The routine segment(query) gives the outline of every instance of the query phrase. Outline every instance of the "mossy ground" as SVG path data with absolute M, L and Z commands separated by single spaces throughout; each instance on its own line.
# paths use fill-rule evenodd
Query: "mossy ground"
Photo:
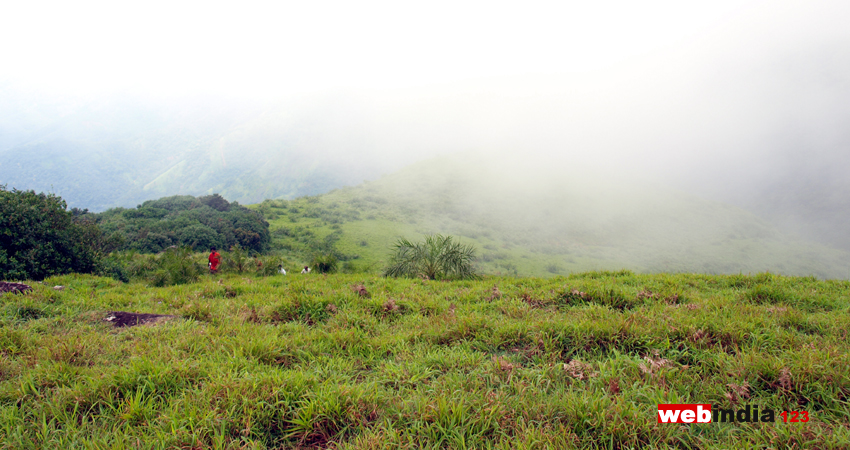
M 79 275 L 50 278 L 26 295 L 0 295 L 0 448 L 452 448 L 850 448 L 850 343 L 850 282 L 774 276 L 640 275 L 624 271 L 587 273 L 545 279 L 488 277 L 477 281 L 439 282 L 357 275 L 295 275 L 259 278 L 238 275 L 206 276 L 197 283 L 162 288 Z M 657 403 L 708 403 L 728 409 L 750 404 L 769 409 L 809 411 L 810 423 L 668 425 L 655 423 Z M 110 310 L 179 315 L 182 319 L 149 326 L 113 328 L 102 320 Z

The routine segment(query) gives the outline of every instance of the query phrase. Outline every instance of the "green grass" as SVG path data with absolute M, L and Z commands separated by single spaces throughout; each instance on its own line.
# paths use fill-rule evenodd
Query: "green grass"
M 50 278 L 27 296 L 0 295 L 0 448 L 453 448 L 850 448 L 850 344 L 850 282 L 787 277 L 769 274 L 721 276 L 678 274 L 645 275 L 619 271 L 579 273 L 568 277 L 536 278 L 487 277 L 480 281 L 428 282 L 365 275 L 295 275 L 260 278 L 244 275 L 202 276 L 199 282 L 163 288 L 80 275 Z M 657 403 L 708 403 L 729 409 L 746 404 L 767 408 L 810 411 L 810 423 L 657 425 Z M 178 315 L 180 320 L 115 330 L 101 320 L 112 310 Z

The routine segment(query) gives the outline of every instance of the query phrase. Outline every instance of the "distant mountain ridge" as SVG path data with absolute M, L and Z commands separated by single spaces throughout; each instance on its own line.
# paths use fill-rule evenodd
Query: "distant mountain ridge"
M 20 92 L 0 82 L 0 183 L 10 188 L 52 192 L 62 196 L 71 207 L 102 211 L 115 206 L 132 207 L 152 199 L 175 195 L 203 196 L 218 193 L 229 200 L 249 204 L 270 199 L 317 195 L 384 175 L 435 153 L 453 153 L 484 141 L 483 149 L 505 146 L 491 156 L 544 146 L 535 157 L 548 160 L 550 154 L 569 154 L 569 147 L 545 151 L 546 135 L 535 136 L 535 128 L 525 124 L 523 138 L 504 143 L 472 119 L 468 125 L 465 118 L 484 116 L 487 109 L 505 109 L 494 96 L 485 108 L 452 110 L 446 106 L 454 104 L 433 94 L 384 100 L 338 94 L 264 103 L 205 98 L 160 101 L 129 94 L 104 98 L 60 98 Z M 733 173 L 721 176 L 719 167 L 670 169 L 682 177 L 696 180 L 687 188 L 753 212 L 783 232 L 814 240 L 829 247 L 850 251 L 850 236 L 846 225 L 850 219 L 850 185 L 842 172 L 850 162 L 845 150 L 850 134 L 839 130 L 829 145 L 807 140 L 812 133 L 796 132 L 792 126 L 788 136 L 782 135 L 766 154 L 772 163 L 755 174 L 747 164 L 721 163 Z M 546 118 L 560 125 L 565 117 L 555 115 Z M 415 105 L 407 109 L 393 109 L 404 102 Z M 478 97 L 459 97 L 470 104 Z M 685 156 L 690 141 L 682 141 Z M 723 188 L 699 190 L 704 185 Z M 566 176 L 576 175 L 565 166 Z
M 179 194 L 204 195 L 219 193 L 232 201 L 254 203 L 264 199 L 318 194 L 376 176 L 384 169 L 376 158 L 358 157 L 362 149 L 327 141 L 333 137 L 326 113 L 321 105 L 309 107 L 297 102 L 265 104 L 230 103 L 203 99 L 185 104 L 161 104 L 125 97 L 120 99 L 67 101 L 59 107 L 55 105 L 11 101 L 0 109 L 0 182 L 14 188 L 56 192 L 72 206 L 99 211 L 118 206 L 131 207 L 150 199 Z M 31 111 L 27 117 L 19 117 L 22 109 Z

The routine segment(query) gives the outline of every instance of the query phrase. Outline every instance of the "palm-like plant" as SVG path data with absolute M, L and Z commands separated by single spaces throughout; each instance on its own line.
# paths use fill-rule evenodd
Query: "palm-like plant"
M 455 242 L 451 236 L 443 236 L 438 234 L 426 236 L 423 242 L 413 243 L 406 239 L 399 239 L 395 246 L 395 252 L 392 256 L 390 264 L 385 270 L 385 276 L 402 277 L 422 277 L 430 280 L 443 279 L 463 279 L 478 278 L 471 264 L 475 261 L 474 247 Z

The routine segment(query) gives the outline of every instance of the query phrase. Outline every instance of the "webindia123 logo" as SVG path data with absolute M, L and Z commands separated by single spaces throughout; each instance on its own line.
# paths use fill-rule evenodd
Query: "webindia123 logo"
M 781 411 L 778 415 L 774 409 L 761 409 L 757 406 L 747 405 L 737 410 L 714 408 L 709 404 L 658 404 L 658 423 L 732 423 L 775 422 L 781 418 L 783 422 L 809 422 L 809 415 L 807 411 Z

